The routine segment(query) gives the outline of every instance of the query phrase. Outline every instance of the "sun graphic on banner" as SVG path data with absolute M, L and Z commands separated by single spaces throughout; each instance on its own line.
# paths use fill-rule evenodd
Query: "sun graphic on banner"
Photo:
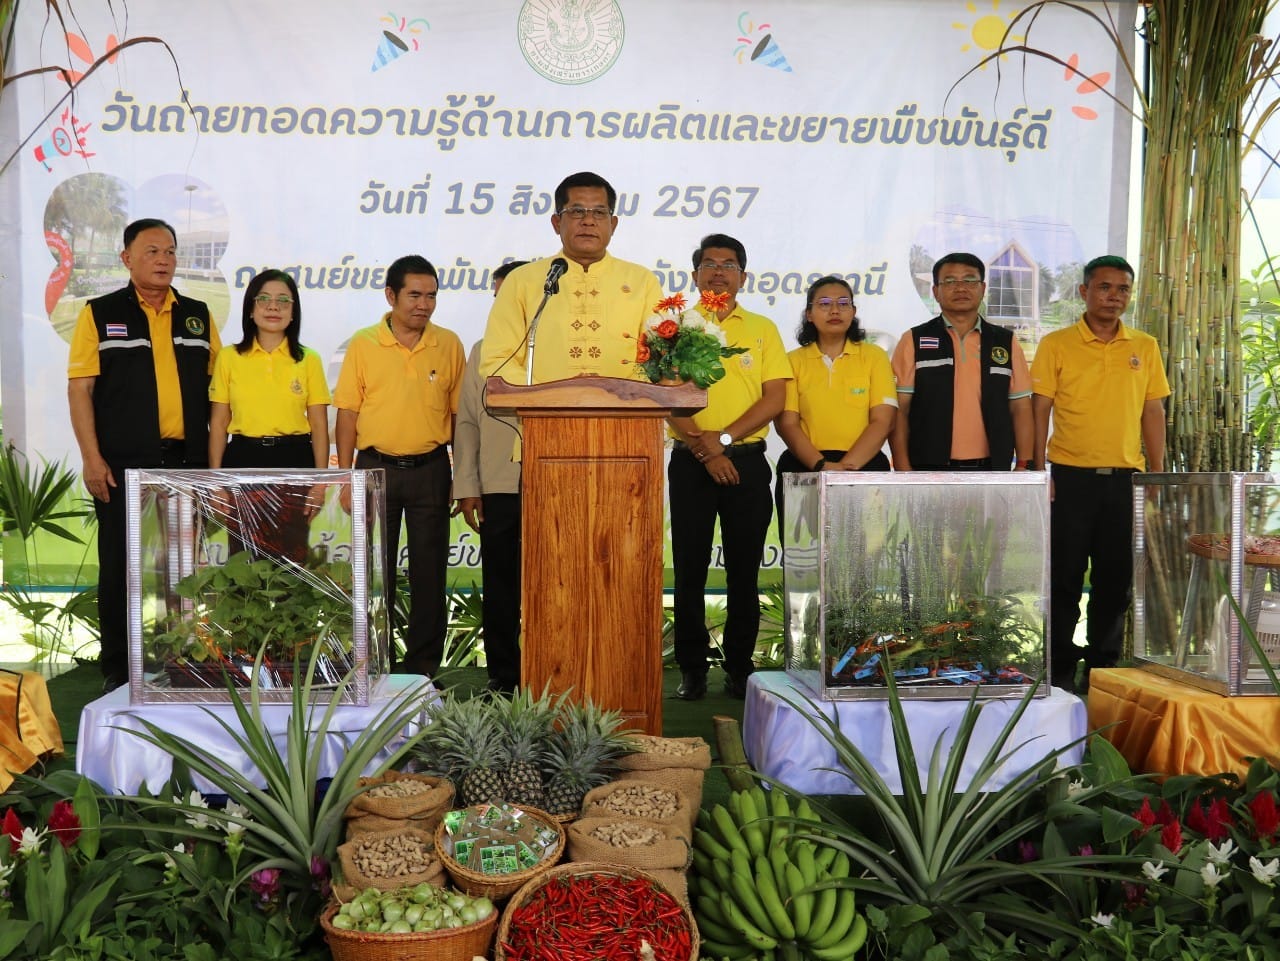
M 1020 11 L 1016 9 L 1010 10 L 1006 18 L 999 14 L 1000 0 L 990 0 L 991 13 L 979 14 L 978 5 L 973 2 L 965 3 L 966 9 L 975 17 L 971 23 L 954 22 L 950 25 L 955 29 L 965 31 L 969 34 L 972 42 L 965 42 L 960 48 L 961 52 L 967 52 L 975 48 L 988 52 L 998 50 L 1004 39 L 1009 20 L 1013 19 Z M 1018 35 L 1011 35 L 1008 40 L 1022 42 L 1026 37 Z

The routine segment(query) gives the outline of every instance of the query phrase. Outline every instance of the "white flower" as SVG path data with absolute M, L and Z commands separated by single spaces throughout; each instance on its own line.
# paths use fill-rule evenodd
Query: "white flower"
M 15 866 L 13 863 L 7 863 L 0 860 L 0 891 L 7 887 L 8 881 L 14 870 Z
M 1264 864 L 1257 857 L 1251 856 L 1249 860 L 1249 867 L 1254 876 L 1259 882 L 1269 886 L 1273 886 L 1280 871 L 1280 859 L 1274 858 Z
M 233 801 L 229 801 L 226 805 L 224 813 L 230 817 L 221 823 L 228 836 L 241 835 L 245 830 L 246 825 L 230 818 L 250 819 L 250 813 L 247 808 Z
M 208 803 L 198 790 L 193 789 L 190 793 L 189 797 L 185 800 L 180 797 L 174 797 L 173 801 L 176 805 L 194 809 L 208 809 Z M 210 823 L 208 816 L 201 813 L 189 813 L 185 815 L 186 822 L 192 827 L 198 829 L 208 827 Z
M 1208 860 L 1217 865 L 1224 866 L 1230 864 L 1230 859 L 1236 849 L 1233 840 L 1229 838 L 1220 845 L 1216 845 L 1210 842 L 1208 846 Z
M 1154 864 L 1149 861 L 1145 861 L 1142 866 L 1142 873 L 1151 881 L 1158 882 L 1169 869 L 1161 862 Z
M 1227 873 L 1220 871 L 1218 865 L 1210 859 L 1202 868 L 1200 872 L 1203 881 L 1206 887 L 1210 890 L 1215 889 L 1220 882 L 1227 877 Z
M 1088 790 L 1088 785 L 1082 779 L 1069 781 L 1067 788 L 1067 797 L 1073 797 Z
M 39 852 L 43 840 L 47 832 L 46 828 L 37 829 L 30 827 L 24 827 L 18 843 L 18 849 L 16 853 L 21 856 L 29 856 Z
M 1089 918 L 1096 925 L 1105 928 L 1110 928 L 1114 919 L 1114 915 L 1098 913 Z

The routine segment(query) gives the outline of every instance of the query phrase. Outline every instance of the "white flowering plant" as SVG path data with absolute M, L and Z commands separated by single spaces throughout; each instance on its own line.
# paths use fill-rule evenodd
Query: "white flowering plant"
M 724 359 L 746 352 L 746 348 L 728 346 L 722 328 L 694 307 L 688 307 L 682 293 L 660 300 L 646 324 L 638 345 L 636 362 L 652 382 L 687 381 L 705 390 L 725 376 Z M 713 315 L 728 306 L 729 295 L 706 292 L 701 295 L 698 305 Z

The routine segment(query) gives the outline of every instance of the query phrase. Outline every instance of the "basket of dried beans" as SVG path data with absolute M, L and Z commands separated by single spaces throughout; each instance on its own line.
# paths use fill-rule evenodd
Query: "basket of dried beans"
M 693 914 L 653 876 L 641 870 L 620 865 L 582 862 L 556 866 L 523 886 L 510 900 L 500 919 L 495 948 L 495 961 L 570 961 L 608 957 L 620 961 L 697 961 L 700 943 Z

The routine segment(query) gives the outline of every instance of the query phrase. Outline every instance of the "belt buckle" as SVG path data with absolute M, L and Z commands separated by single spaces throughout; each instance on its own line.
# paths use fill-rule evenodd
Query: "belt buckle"
M 1102 468 L 1097 468 L 1096 471 L 1097 474 L 1105 476 L 1109 476 L 1114 474 L 1114 468 L 1108 467 L 1104 467 Z
M 265 436 L 260 439 L 262 446 L 268 447 L 275 446 L 278 442 L 278 438 L 275 436 Z
M 413 457 L 396 457 L 391 459 L 395 466 L 401 469 L 410 469 L 416 466 Z

